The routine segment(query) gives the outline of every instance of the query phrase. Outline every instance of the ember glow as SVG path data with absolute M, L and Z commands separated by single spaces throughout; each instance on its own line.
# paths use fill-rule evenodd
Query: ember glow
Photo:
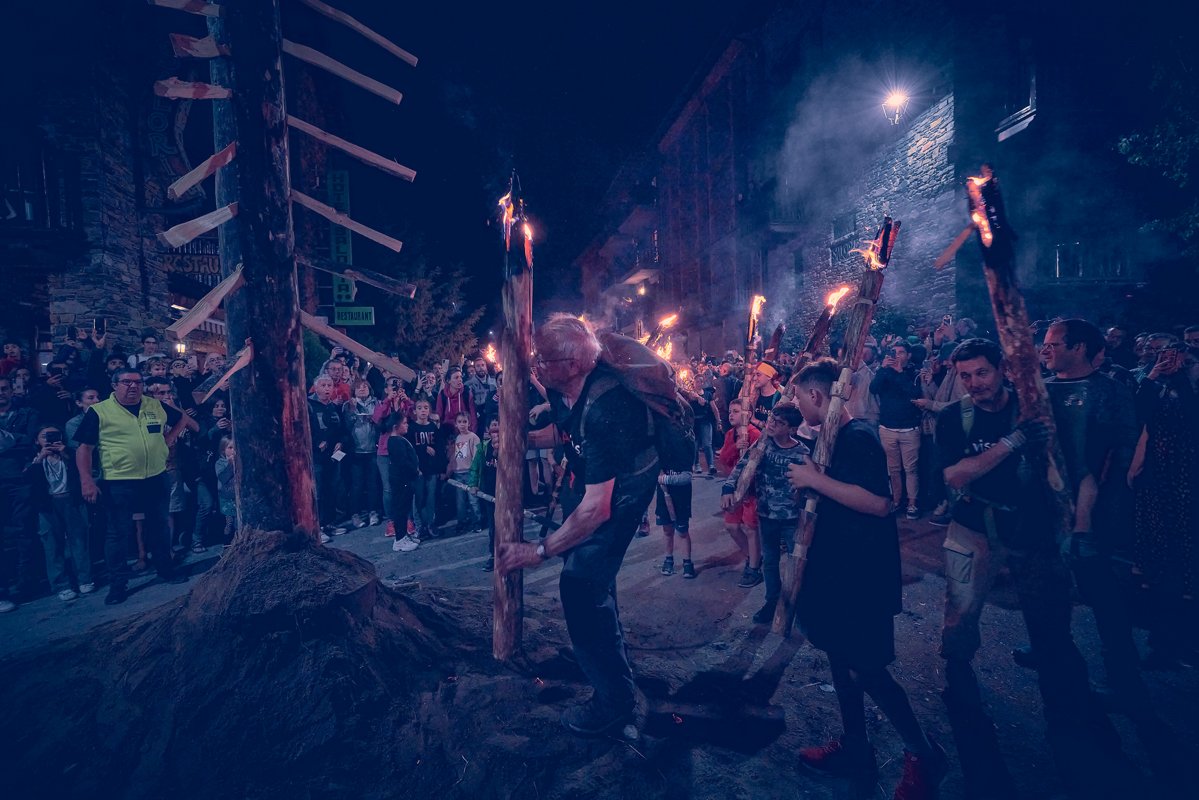
M 657 324 L 660 329 L 667 329 L 673 326 L 678 320 L 679 315 L 675 313 L 661 319 Z
M 503 226 L 505 242 L 506 247 L 510 245 L 510 238 L 511 230 L 515 217 L 515 208 L 512 202 L 512 193 L 511 188 L 504 196 L 499 199 L 498 206 L 501 210 L 501 221 Z
M 524 222 L 522 226 L 523 233 L 527 240 L 532 241 L 534 235 L 532 226 L 528 222 Z
M 637 338 L 637 341 L 643 345 L 648 344 L 651 334 L 647 333 L 642 336 Z
M 851 286 L 842 286 L 829 294 L 826 298 L 826 305 L 835 311 L 836 307 L 842 298 L 851 290 Z
M 761 315 L 761 310 L 766 301 L 765 297 L 761 295 L 755 295 L 752 301 L 751 308 L 751 317 L 755 322 L 759 320 Z
M 671 339 L 667 339 L 666 343 L 656 348 L 656 351 L 659 356 L 669 361 L 672 355 L 673 349 L 673 344 Z
M 493 364 L 497 363 L 497 353 L 493 344 L 489 342 L 484 352 L 484 356 L 487 361 Z
M 886 266 L 879 257 L 878 252 L 878 242 L 870 241 L 864 243 L 865 247 L 851 250 L 850 252 L 862 255 L 868 268 L 874 270 L 878 270 L 882 269 Z

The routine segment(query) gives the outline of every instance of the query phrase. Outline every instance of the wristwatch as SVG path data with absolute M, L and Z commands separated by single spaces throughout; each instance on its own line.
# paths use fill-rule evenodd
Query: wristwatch
M 544 542 L 540 542 L 537 546 L 535 551 L 537 556 L 543 561 L 547 559 L 548 557 L 545 547 Z

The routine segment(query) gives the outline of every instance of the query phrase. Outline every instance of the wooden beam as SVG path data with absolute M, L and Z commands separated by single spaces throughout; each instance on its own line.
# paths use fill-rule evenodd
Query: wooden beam
M 222 280 L 178 320 L 166 328 L 166 335 L 174 341 L 181 341 L 193 330 L 208 320 L 219 307 L 224 299 L 242 286 L 244 282 L 241 265 L 238 265 L 233 272 Z
M 394 44 L 384 37 L 366 26 L 351 16 L 318 0 L 299 0 L 305 5 L 353 30 L 414 67 L 417 66 L 418 60 L 414 55 Z
M 205 0 L 146 0 L 151 5 L 209 17 L 218 17 L 223 15 L 225 6 L 210 3 Z
M 413 181 L 416 175 L 415 171 L 371 151 L 349 142 L 337 136 L 324 131 L 309 123 L 290 115 L 286 118 L 288 126 L 307 134 L 358 159 L 362 162 L 409 181 Z
M 170 200 L 176 200 L 191 188 L 231 162 L 236 155 L 237 143 L 233 142 L 226 147 L 206 159 L 194 168 L 171 184 L 167 190 L 167 195 Z
M 238 212 L 238 203 L 235 202 L 194 219 L 179 224 L 157 235 L 159 241 L 172 247 L 180 247 L 200 235 L 214 229 L 236 216 Z
M 197 38 L 183 34 L 171 33 L 169 35 L 175 57 L 184 58 L 211 58 L 229 55 L 229 49 L 223 45 L 219 45 L 211 35 L 203 38 Z
M 174 76 L 154 83 L 154 93 L 160 96 L 173 99 L 228 99 L 231 95 L 231 89 L 207 83 L 183 81 Z
M 374 229 L 355 221 L 343 213 L 293 188 L 290 193 L 292 200 L 333 222 L 360 234 L 398 253 L 402 247 L 402 242 Z
M 364 283 L 394 294 L 411 299 L 415 296 L 417 289 L 415 284 L 403 282 L 385 275 L 365 269 L 333 263 L 323 259 L 311 258 L 303 256 L 297 256 L 297 264 L 324 272 Z
M 243 369 L 251 363 L 253 355 L 252 341 L 247 340 L 246 344 L 226 366 L 220 374 L 211 376 L 193 390 L 193 398 L 198 405 L 202 405 L 208 402 L 217 391 L 227 387 L 229 379 L 237 372 Z
M 401 102 L 403 95 L 398 91 L 345 65 L 340 62 L 309 47 L 284 39 L 282 43 L 283 52 L 338 76 L 367 90 L 397 105 Z
M 405 381 L 413 381 L 416 377 L 416 373 L 410 368 L 398 361 L 372 350 L 346 335 L 322 322 L 306 312 L 300 311 L 302 325 L 317 334 L 349 350 L 361 358 L 381 368 Z

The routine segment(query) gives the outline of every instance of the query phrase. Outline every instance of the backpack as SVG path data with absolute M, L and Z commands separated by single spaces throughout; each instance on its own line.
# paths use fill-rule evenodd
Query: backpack
M 622 386 L 646 405 L 648 430 L 654 442 L 660 469 L 677 472 L 690 471 L 694 464 L 696 445 L 693 411 L 689 402 L 678 393 L 675 381 L 675 370 L 671 364 L 641 343 L 621 334 L 606 331 L 598 334 L 601 350 L 599 362 L 609 367 L 613 377 L 601 377 L 592 386 L 588 394 L 587 405 L 617 385 Z M 583 436 L 587 409 L 584 408 L 579 430 Z

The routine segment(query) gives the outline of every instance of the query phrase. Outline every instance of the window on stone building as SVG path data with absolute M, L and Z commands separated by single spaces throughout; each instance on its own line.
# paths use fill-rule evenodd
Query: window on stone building
M 79 169 L 77 160 L 48 146 L 38 135 L 10 129 L 0 129 L 0 229 L 49 230 L 53 231 L 72 230 L 79 228 L 81 215 Z
M 835 243 L 840 240 L 853 235 L 856 230 L 856 213 L 851 210 L 842 213 L 834 217 L 832 223 L 832 238 Z
M 998 141 L 1002 142 L 1027 128 L 1035 117 L 1037 108 L 1036 89 L 1036 73 L 1032 50 L 1032 41 L 1027 37 L 1019 37 L 1007 51 L 1011 54 L 1002 72 L 1005 117 L 1000 121 L 996 129 Z
M 793 254 L 793 262 L 794 266 L 793 271 L 797 288 L 801 288 L 805 285 L 806 271 L 806 264 L 803 250 L 796 250 Z

